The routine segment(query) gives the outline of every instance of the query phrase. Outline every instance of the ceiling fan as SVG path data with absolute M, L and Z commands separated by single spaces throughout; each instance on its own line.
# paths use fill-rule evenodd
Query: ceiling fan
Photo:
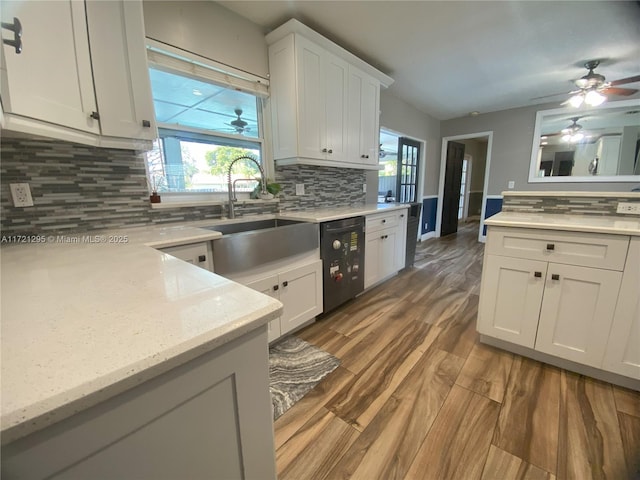
M 243 111 L 241 108 L 237 108 L 233 111 L 236 114 L 237 118 L 229 123 L 227 124 L 233 127 L 233 131 L 238 134 L 243 134 L 243 133 L 251 130 L 251 127 L 249 127 L 247 122 L 241 118 Z
M 597 106 L 603 103 L 607 99 L 607 95 L 617 95 L 628 96 L 636 93 L 639 89 L 625 88 L 621 88 L 617 86 L 632 83 L 640 82 L 640 75 L 633 76 L 609 82 L 607 82 L 604 76 L 593 71 L 600 65 L 600 60 L 593 60 L 585 63 L 584 67 L 588 69 L 588 73 L 575 81 L 577 89 L 569 92 L 570 98 L 561 104 L 564 105 L 568 104 L 576 108 L 580 107 L 583 103 L 590 106 Z M 538 99 L 564 94 L 565 93 L 560 93 L 535 98 Z

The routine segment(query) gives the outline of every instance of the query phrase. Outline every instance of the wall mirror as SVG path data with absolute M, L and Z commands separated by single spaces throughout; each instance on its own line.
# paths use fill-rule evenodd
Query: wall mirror
M 615 182 L 640 181 L 640 100 L 626 100 L 589 108 L 565 108 L 541 111 L 537 112 L 533 141 L 529 182 Z

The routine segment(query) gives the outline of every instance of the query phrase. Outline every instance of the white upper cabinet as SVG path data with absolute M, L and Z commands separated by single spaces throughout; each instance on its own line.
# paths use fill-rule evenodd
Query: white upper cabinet
M 2 1 L 2 23 L 12 23 L 17 17 L 22 25 L 22 52 L 18 54 L 13 47 L 5 44 L 2 48 L 2 66 L 0 90 L 4 114 L 3 125 L 4 129 L 99 146 L 146 149 L 157 135 L 146 57 L 142 4 L 138 1 L 90 1 L 84 2 L 72 0 L 49 2 Z M 2 28 L 3 39 L 13 38 L 13 32 Z
M 142 6 L 141 2 L 131 1 L 88 1 L 86 5 L 90 47 L 96 96 L 100 118 L 101 134 L 105 136 L 153 140 L 157 137 L 157 131 L 147 63 Z
M 380 81 L 350 65 L 349 72 L 349 86 L 348 97 L 349 101 L 347 142 L 348 146 L 348 161 L 377 167 L 379 148 L 379 109 Z
M 294 19 L 268 34 L 271 96 L 271 106 L 274 158 L 279 164 L 306 164 L 365 169 L 377 169 L 379 126 L 379 99 L 381 83 L 386 87 L 392 83 L 391 79 Z
M 84 2 L 2 1 L 2 23 L 13 23 L 16 17 L 22 26 L 22 51 L 18 54 L 12 46 L 2 44 L 3 67 L 0 88 L 4 114 L 14 114 L 26 119 L 67 126 L 84 132 L 99 133 L 99 124 L 89 116 L 97 111 L 91 69 L 91 61 L 88 42 Z M 2 39 L 13 39 L 13 32 L 2 28 Z

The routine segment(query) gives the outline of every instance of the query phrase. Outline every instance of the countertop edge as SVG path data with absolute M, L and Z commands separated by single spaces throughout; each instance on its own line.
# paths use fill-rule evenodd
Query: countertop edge
M 640 236 L 640 228 L 625 228 L 617 227 L 613 225 L 607 226 L 588 224 L 563 223 L 559 222 L 555 223 L 545 222 L 542 220 L 533 221 L 529 218 L 524 217 L 520 219 L 517 218 L 518 213 L 506 212 L 501 212 L 485 220 L 485 225 L 490 226 L 502 226 L 507 227 L 570 231 L 590 233 L 597 233 L 634 236 Z M 621 218 L 616 221 L 625 222 L 625 218 Z M 495 218 L 495 217 L 505 216 L 508 218 Z M 638 220 L 634 220 L 637 226 Z M 575 219 L 577 216 L 570 217 Z M 539 216 L 544 216 L 544 213 Z
M 247 316 L 221 328 L 210 331 L 204 338 L 194 339 L 190 342 L 182 344 L 153 357 L 142 360 L 123 369 L 81 385 L 54 397 L 49 398 L 44 402 L 33 404 L 21 410 L 2 415 L 1 445 L 5 445 L 47 427 L 131 389 L 232 341 L 266 324 L 281 314 L 283 307 L 278 301 L 279 306 L 251 312 Z M 27 418 L 26 421 L 15 417 Z

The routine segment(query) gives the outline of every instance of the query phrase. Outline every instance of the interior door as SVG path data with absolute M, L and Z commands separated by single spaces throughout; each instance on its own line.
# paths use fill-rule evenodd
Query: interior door
M 441 229 L 441 236 L 452 234 L 457 232 L 458 224 L 458 213 L 463 162 L 464 158 L 465 144 L 449 141 L 447 147 L 447 153 L 443 199 L 443 203 Z

